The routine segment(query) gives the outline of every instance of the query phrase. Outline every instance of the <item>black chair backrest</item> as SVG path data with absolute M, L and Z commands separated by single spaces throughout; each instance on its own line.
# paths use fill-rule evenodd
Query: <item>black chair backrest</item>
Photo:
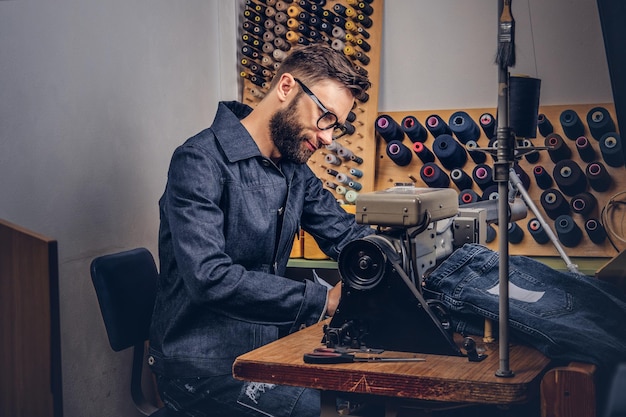
M 111 347 L 115 351 L 119 351 L 143 342 L 148 339 L 151 318 L 155 301 L 158 273 L 152 254 L 144 247 L 131 250 L 101 256 L 94 259 L 91 264 L 91 276 L 96 292 Z

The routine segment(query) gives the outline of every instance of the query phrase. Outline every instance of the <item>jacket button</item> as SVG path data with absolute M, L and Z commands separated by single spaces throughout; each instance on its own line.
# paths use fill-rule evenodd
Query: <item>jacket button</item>
M 155 361 L 154 357 L 153 356 L 149 356 L 147 361 L 150 366 L 154 365 Z
M 269 167 L 270 165 L 270 161 L 269 161 L 266 159 L 265 158 L 262 162 L 262 163 L 265 167 Z

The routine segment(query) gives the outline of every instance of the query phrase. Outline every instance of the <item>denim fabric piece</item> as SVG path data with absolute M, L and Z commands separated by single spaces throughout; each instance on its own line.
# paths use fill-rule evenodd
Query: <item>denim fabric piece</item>
M 511 256 L 509 263 L 509 321 L 511 338 L 533 346 L 552 359 L 566 361 L 579 361 L 593 363 L 601 367 L 609 367 L 626 359 L 626 301 L 619 289 L 603 281 L 580 274 L 557 271 L 533 259 L 521 256 Z M 426 281 L 425 296 L 443 301 L 449 310 L 455 331 L 465 334 L 483 335 L 484 317 L 497 321 L 499 316 L 498 296 L 499 270 L 499 254 L 478 244 L 467 244 L 456 251 L 432 272 Z

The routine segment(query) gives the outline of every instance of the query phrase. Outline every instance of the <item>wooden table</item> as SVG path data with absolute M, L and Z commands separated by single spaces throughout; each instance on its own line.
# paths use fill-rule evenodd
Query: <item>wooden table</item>
M 243 380 L 308 387 L 322 390 L 323 399 L 328 399 L 330 394 L 365 394 L 385 403 L 389 415 L 393 415 L 398 406 L 412 401 L 421 400 L 451 403 L 484 404 L 521 404 L 538 397 L 541 379 L 549 364 L 549 359 L 531 347 L 516 345 L 510 346 L 509 357 L 514 377 L 504 378 L 495 376 L 499 363 L 497 343 L 485 345 L 487 358 L 481 362 L 470 362 L 464 357 L 459 357 L 386 351 L 379 356 L 391 356 L 424 357 L 426 362 L 401 362 L 326 364 L 317 365 L 303 363 L 303 354 L 322 346 L 323 326 L 322 322 L 238 357 L 233 366 L 233 377 Z M 323 408 L 323 415 L 338 415 L 328 412 L 334 407 Z M 479 339 L 475 339 L 479 347 L 484 346 Z

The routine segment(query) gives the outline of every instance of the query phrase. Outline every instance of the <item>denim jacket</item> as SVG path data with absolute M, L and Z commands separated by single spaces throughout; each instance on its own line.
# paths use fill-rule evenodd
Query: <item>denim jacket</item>
M 212 126 L 189 139 L 175 150 L 171 161 L 166 188 L 159 202 L 160 214 L 159 246 L 160 276 L 151 330 L 149 362 L 155 372 L 171 377 L 199 377 L 231 374 L 232 363 L 237 356 L 320 320 L 326 310 L 327 290 L 321 285 L 308 280 L 302 282 L 283 278 L 294 239 L 302 228 L 314 236 L 320 247 L 330 258 L 336 258 L 344 244 L 373 232 L 369 227 L 355 224 L 354 216 L 345 212 L 307 165 L 284 161 L 278 166 L 263 156 L 240 120 L 252 110 L 238 102 L 221 102 Z
M 577 273 L 557 271 L 536 260 L 522 256 L 510 256 L 509 261 L 509 323 L 512 339 L 532 345 L 549 357 L 560 362 L 578 361 L 594 363 L 604 370 L 612 368 L 615 364 L 626 360 L 626 299 L 619 289 L 609 283 Z M 497 321 L 499 316 L 499 254 L 483 246 L 475 244 L 467 244 L 457 250 L 430 274 L 426 281 L 425 296 L 442 301 L 449 311 L 454 331 L 464 334 L 483 335 L 484 317 Z

